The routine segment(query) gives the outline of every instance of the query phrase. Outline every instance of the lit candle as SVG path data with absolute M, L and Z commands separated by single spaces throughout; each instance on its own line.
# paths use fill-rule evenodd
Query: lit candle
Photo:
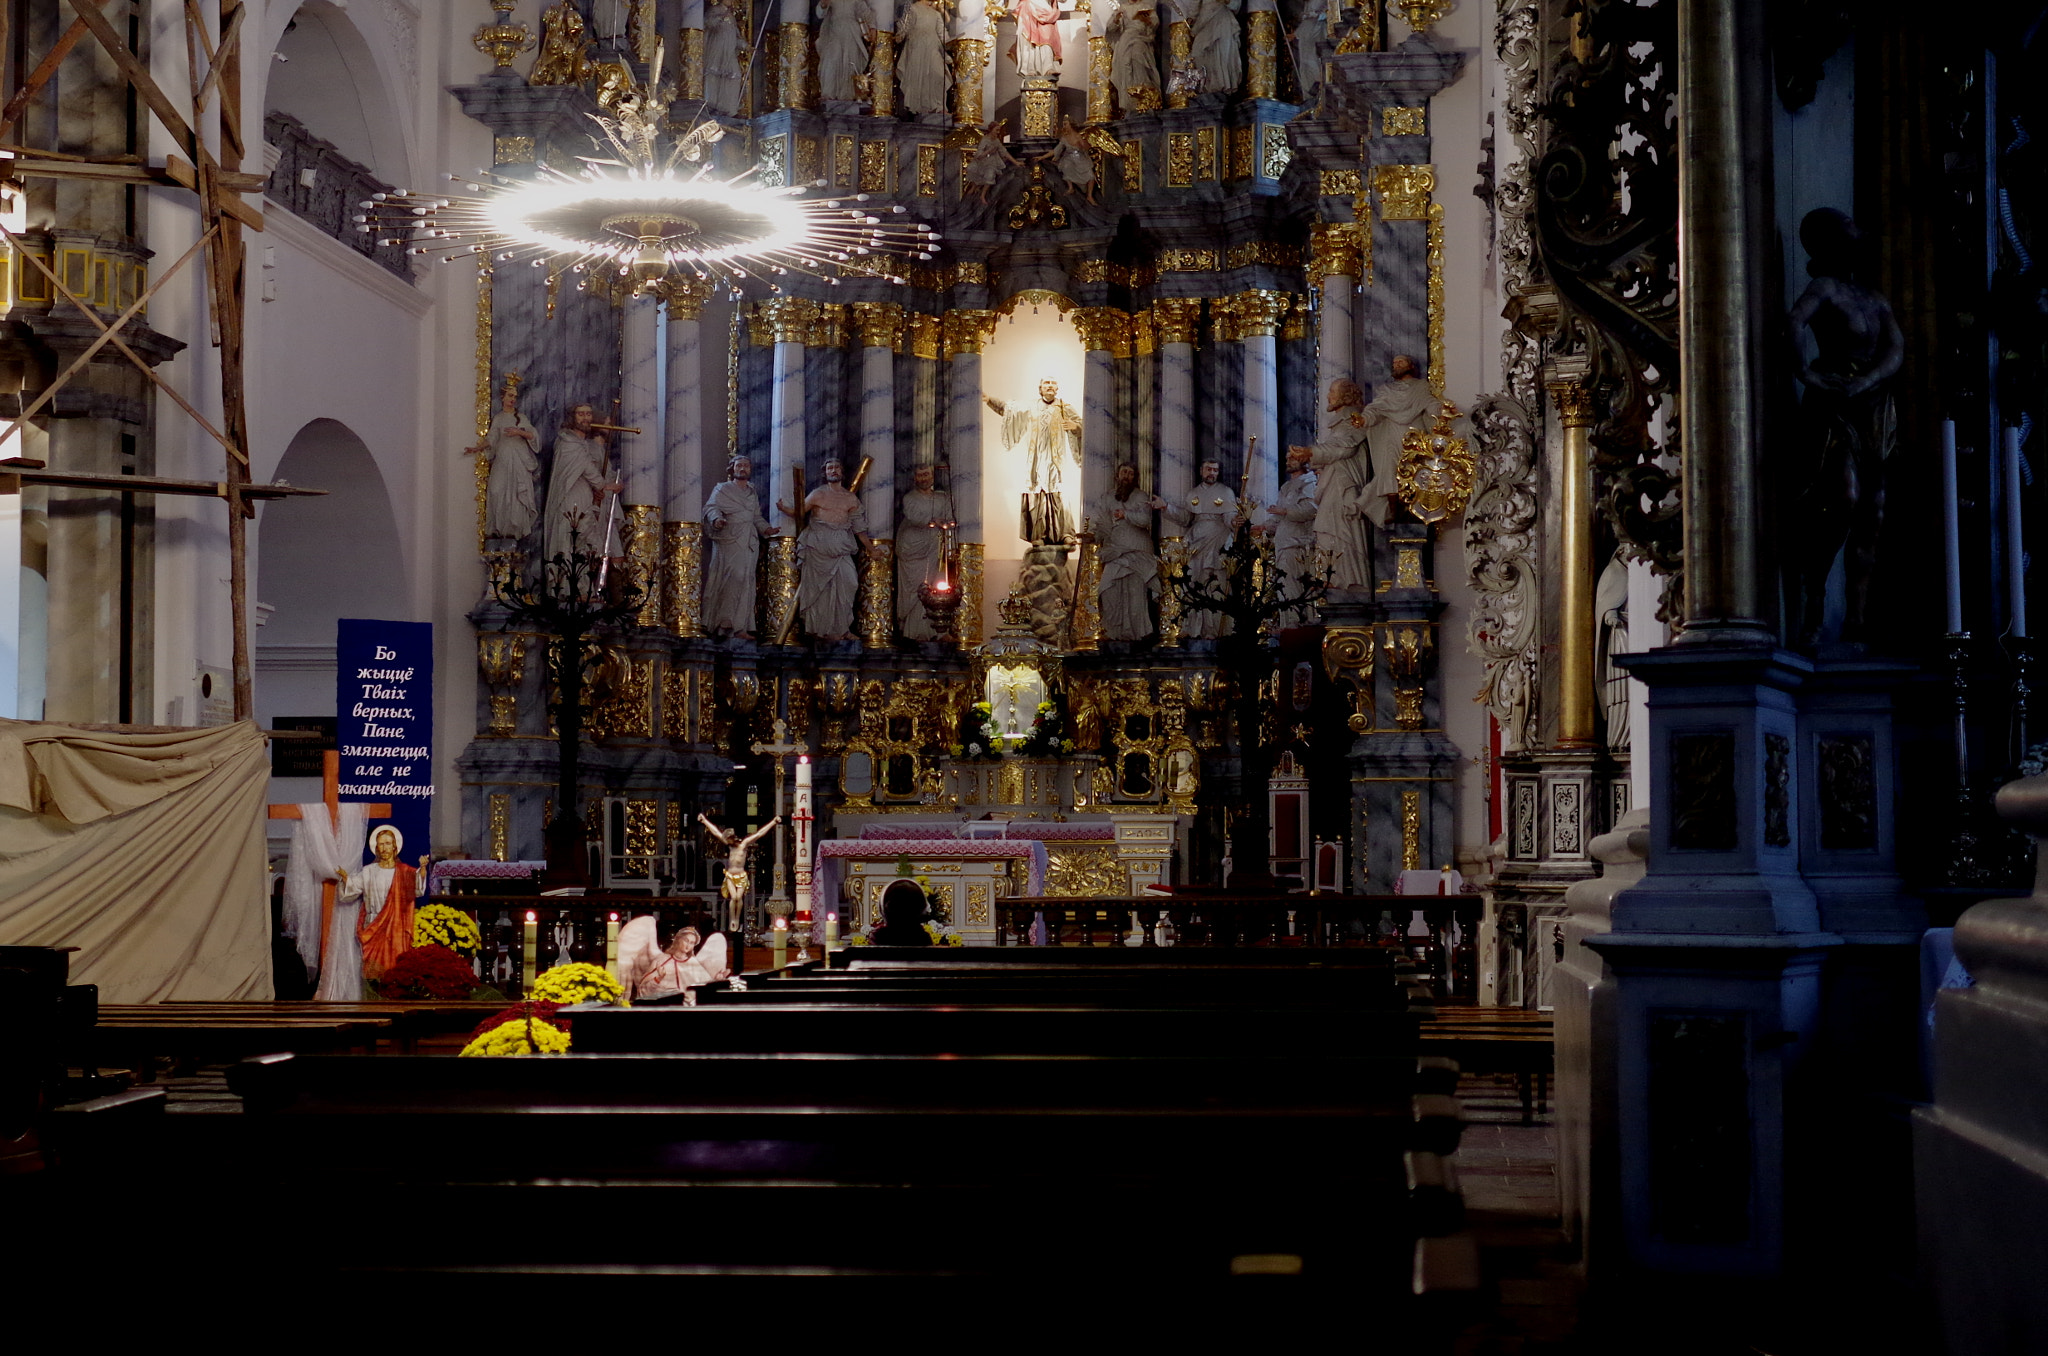
M 825 944 L 829 958 L 829 951 L 837 947 L 839 939 L 839 925 L 836 912 L 828 912 L 825 933 Z
M 2012 636 L 2022 640 L 2027 636 L 2020 430 L 2015 426 L 2005 430 L 2004 482 L 2006 557 Z
M 814 821 L 813 804 L 813 768 L 807 756 L 800 754 L 796 772 L 794 800 L 791 822 L 794 832 L 794 911 L 798 928 L 807 931 L 811 923 L 813 886 L 811 832 Z
M 607 923 L 606 960 L 605 966 L 607 974 L 616 979 L 618 975 L 618 940 L 620 929 L 619 914 L 615 912 L 609 914 Z
M 530 910 L 526 912 L 523 930 L 523 951 L 524 961 L 521 974 L 522 990 L 530 992 L 536 973 L 535 969 L 537 949 L 537 912 Z
M 1941 446 L 1946 604 L 1946 624 L 1948 635 L 1962 634 L 1962 610 L 1958 482 L 1955 425 L 1952 420 L 1945 420 L 1942 425 Z
M 771 931 L 772 965 L 774 969 L 779 970 L 785 965 L 788 935 L 785 917 L 778 916 L 774 919 Z

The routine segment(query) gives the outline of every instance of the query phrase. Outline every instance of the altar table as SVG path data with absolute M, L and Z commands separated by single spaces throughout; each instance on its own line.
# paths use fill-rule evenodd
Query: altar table
M 943 838 L 830 840 L 817 845 L 814 915 L 828 908 L 842 907 L 846 932 L 875 921 L 868 914 L 900 858 L 908 857 L 918 873 L 925 874 L 951 898 L 950 917 L 938 920 L 946 929 L 992 940 L 994 935 L 994 899 L 1013 893 L 1035 894 L 1043 890 L 1047 858 L 1045 844 L 1034 840 L 967 840 Z M 863 881 L 859 899 L 842 905 L 841 881 L 850 875 Z M 1013 887 L 1012 868 L 1018 861 L 1026 864 L 1027 881 L 1022 892 Z

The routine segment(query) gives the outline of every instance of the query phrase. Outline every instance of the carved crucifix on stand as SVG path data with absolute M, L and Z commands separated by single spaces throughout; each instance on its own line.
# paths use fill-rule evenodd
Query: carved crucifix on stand
M 783 759 L 806 751 L 807 746 L 790 740 L 786 721 L 779 718 L 772 725 L 773 740 L 768 742 L 756 741 L 750 745 L 752 752 L 771 756 L 774 773 L 774 809 L 778 819 L 786 815 L 783 797 L 786 772 Z M 775 857 L 771 893 L 768 903 L 769 913 L 774 916 L 786 916 L 790 910 L 785 863 L 784 835 L 778 832 L 775 837 Z
M 322 757 L 322 799 L 326 807 L 331 828 L 339 829 L 339 750 L 326 750 Z M 322 880 L 319 944 L 321 965 L 324 970 L 328 959 L 325 951 L 338 891 L 337 881 Z M 300 820 L 305 816 L 299 804 L 274 804 L 267 807 L 267 817 L 272 820 Z M 367 803 L 363 807 L 367 820 L 388 819 L 393 813 L 392 803 Z

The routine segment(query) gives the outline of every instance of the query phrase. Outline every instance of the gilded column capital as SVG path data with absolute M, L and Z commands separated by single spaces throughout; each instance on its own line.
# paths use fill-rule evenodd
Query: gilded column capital
M 1132 350 L 1134 357 L 1147 357 L 1152 355 L 1156 348 L 1156 337 L 1153 314 L 1150 310 L 1135 313 L 1131 318 Z
M 767 299 L 757 304 L 755 311 L 758 321 L 754 334 L 756 344 L 762 342 L 762 330 L 765 329 L 771 343 L 805 343 L 817 318 L 818 303 L 806 298 L 787 294 Z
M 1130 357 L 1131 350 L 1131 317 L 1122 310 L 1111 307 L 1083 307 L 1072 311 L 1072 323 L 1086 350 L 1107 352 L 1118 358 Z
M 1248 289 L 1232 298 L 1237 338 L 1273 337 L 1292 306 L 1293 298 L 1290 293 L 1264 289 Z
M 845 346 L 847 334 L 847 305 L 843 303 L 822 303 L 814 303 L 815 311 L 805 337 L 808 347 L 841 348 Z
M 1235 296 L 1210 298 L 1210 313 L 1213 341 L 1220 343 L 1233 342 L 1240 338 L 1238 308 L 1239 298 Z
M 862 348 L 887 348 L 900 351 L 906 326 L 905 310 L 900 304 L 888 302 L 856 302 L 851 305 L 854 321 L 854 328 Z
M 907 317 L 908 347 L 913 358 L 936 359 L 940 356 L 943 327 L 941 317 L 923 313 L 912 313 Z
M 1151 309 L 1159 343 L 1164 344 L 1194 344 L 1202 310 L 1202 298 L 1164 298 L 1155 300 Z
M 1381 219 L 1387 221 L 1428 220 L 1431 200 L 1435 186 L 1435 173 L 1433 165 L 1382 164 L 1374 166 L 1372 172 L 1372 187 L 1380 202 Z
M 965 354 L 979 354 L 992 333 L 1001 315 L 992 309 L 960 308 L 946 312 L 943 318 L 945 355 L 949 359 Z
M 1561 426 L 1565 428 L 1590 428 L 1594 422 L 1592 390 L 1577 378 L 1550 382 L 1547 387 L 1558 410 Z
M 1359 221 L 1345 222 L 1319 222 L 1311 227 L 1309 278 L 1314 281 L 1333 276 L 1361 277 L 1363 271 L 1362 229 Z
M 670 320 L 700 320 L 703 305 L 712 295 L 714 287 L 710 280 L 670 276 L 661 286 L 660 294 L 666 301 Z

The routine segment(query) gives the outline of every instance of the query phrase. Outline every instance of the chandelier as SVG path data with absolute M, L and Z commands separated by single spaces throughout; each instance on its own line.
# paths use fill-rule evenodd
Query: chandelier
M 800 272 L 837 286 L 842 265 L 879 252 L 929 260 L 942 237 L 924 222 L 893 222 L 906 208 L 875 203 L 864 193 L 845 198 L 805 198 L 819 183 L 770 188 L 750 181 L 754 168 L 728 178 L 714 175 L 707 149 L 725 134 L 719 122 L 705 118 L 678 137 L 663 137 L 673 91 L 660 86 L 662 57 L 658 48 L 644 85 L 609 85 L 598 94 L 603 113 L 589 115 L 604 135 L 596 147 L 613 155 L 577 156 L 583 167 L 573 173 L 542 163 L 531 180 L 483 172 L 480 180 L 448 175 L 468 191 L 452 198 L 396 189 L 362 201 L 353 223 L 377 243 L 445 261 L 481 256 L 502 264 L 523 260 L 554 271 L 613 270 L 638 296 L 674 274 L 736 286 L 752 276 L 781 291 L 776 279 Z

